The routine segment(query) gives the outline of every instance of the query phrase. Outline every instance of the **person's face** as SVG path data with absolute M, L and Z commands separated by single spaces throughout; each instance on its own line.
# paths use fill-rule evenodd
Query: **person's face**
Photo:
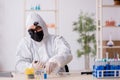
M 41 26 L 37 26 L 37 27 L 33 25 L 31 26 L 30 26 L 28 30 L 32 29 L 33 30 L 37 32 L 38 32 L 42 31 L 42 27 Z
M 32 39 L 38 42 L 40 42 L 43 38 L 44 34 L 42 28 L 42 27 L 35 25 L 33 25 L 29 27 L 28 31 Z

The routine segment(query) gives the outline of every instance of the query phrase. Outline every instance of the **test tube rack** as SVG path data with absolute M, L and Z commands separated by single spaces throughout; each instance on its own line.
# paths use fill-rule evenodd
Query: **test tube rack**
M 103 59 L 99 60 L 95 60 L 93 67 L 93 76 L 97 78 L 112 78 L 110 77 L 115 78 L 116 78 L 120 77 L 120 60 L 111 59 L 107 60 L 106 59 Z

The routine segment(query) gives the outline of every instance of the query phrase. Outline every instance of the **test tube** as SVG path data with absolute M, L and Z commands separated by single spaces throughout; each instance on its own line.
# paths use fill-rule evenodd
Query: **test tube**
M 119 54 L 117 52 L 117 58 L 119 61 Z
M 45 70 L 44 71 L 44 80 L 47 80 L 47 74 Z
M 109 58 L 109 54 L 110 53 L 106 52 L 106 57 L 107 61 Z

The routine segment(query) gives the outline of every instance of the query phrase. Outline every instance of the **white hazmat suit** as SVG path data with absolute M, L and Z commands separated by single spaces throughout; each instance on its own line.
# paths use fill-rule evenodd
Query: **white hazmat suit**
M 70 50 L 70 46 L 69 45 L 62 36 L 52 35 L 48 33 L 48 30 L 46 25 L 42 18 L 40 17 L 41 16 L 35 13 L 33 13 L 29 15 L 26 22 L 27 29 L 29 29 L 29 26 L 33 25 L 34 22 L 38 22 L 39 23 L 38 25 L 42 27 L 44 35 L 44 36 L 41 42 L 34 41 L 30 36 L 28 36 L 24 37 L 18 46 L 17 53 L 17 58 L 16 67 L 15 67 L 18 72 L 22 72 L 22 74 L 25 70 L 27 68 L 33 64 L 31 63 L 35 60 L 43 62 L 46 64 L 48 62 L 56 62 L 60 68 L 59 69 L 63 67 L 67 64 L 72 60 L 72 55 Z

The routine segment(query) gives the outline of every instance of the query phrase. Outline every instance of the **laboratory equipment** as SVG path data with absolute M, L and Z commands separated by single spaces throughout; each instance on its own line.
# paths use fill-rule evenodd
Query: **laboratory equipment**
M 114 60 L 116 59 L 98 59 L 100 60 L 96 59 L 94 64 L 93 67 L 93 76 L 97 78 L 105 78 L 114 77 L 115 78 L 120 77 L 120 59 Z
M 35 78 L 34 75 L 34 68 L 30 67 L 28 68 L 26 68 L 25 72 L 27 79 L 34 79 Z
M 110 58 L 109 57 L 109 53 L 107 51 L 106 53 L 106 59 Z
M 47 78 L 47 74 L 45 70 L 44 72 L 44 80 L 48 79 Z
M 107 46 L 112 47 L 114 44 L 112 40 L 111 35 L 109 35 L 109 41 L 107 42 Z

